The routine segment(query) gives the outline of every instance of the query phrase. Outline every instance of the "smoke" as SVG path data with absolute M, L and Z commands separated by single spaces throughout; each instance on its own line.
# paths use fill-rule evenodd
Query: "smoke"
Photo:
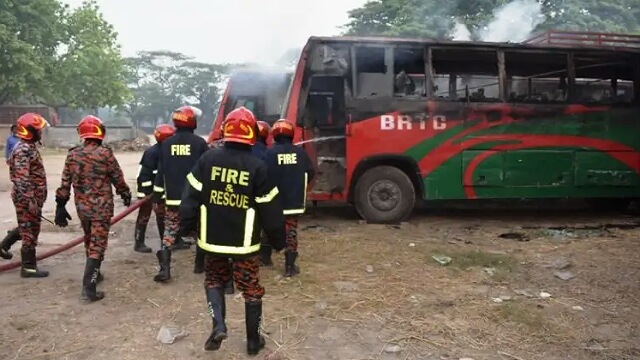
M 527 39 L 535 28 L 545 20 L 540 3 L 534 0 L 517 0 L 495 10 L 493 14 L 493 20 L 485 27 L 478 34 L 482 41 L 493 42 L 521 42 Z
M 454 27 L 451 35 L 453 40 L 462 41 L 470 41 L 471 39 L 471 34 L 467 27 L 466 27 L 463 23 L 456 19 L 454 22 Z
M 527 39 L 535 28 L 545 20 L 540 3 L 535 0 L 516 0 L 494 10 L 492 20 L 475 34 L 479 40 L 489 42 L 521 42 Z M 450 32 L 453 40 L 467 41 L 472 39 L 472 35 L 466 26 L 458 20 L 454 20 L 454 29 Z

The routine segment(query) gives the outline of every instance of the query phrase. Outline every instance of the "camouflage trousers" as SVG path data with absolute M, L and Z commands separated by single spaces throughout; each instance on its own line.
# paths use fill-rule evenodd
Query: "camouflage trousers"
M 40 219 L 41 209 L 39 209 L 38 214 L 33 214 L 29 211 L 28 204 L 14 201 L 14 204 L 16 211 L 19 232 L 22 242 L 22 247 L 31 249 L 37 247 L 38 239 L 41 229 L 41 217 Z
M 107 248 L 109 231 L 110 229 L 110 220 L 81 220 L 81 223 L 84 234 L 84 245 L 89 258 L 100 260 L 104 260 L 104 256 Z
M 180 221 L 179 214 L 179 207 L 173 206 L 167 206 L 165 214 L 165 231 L 163 239 L 163 244 L 168 247 L 173 245 L 178 234 L 179 230 Z
M 290 216 L 285 216 L 286 244 L 286 251 L 296 253 L 298 252 L 298 236 L 297 232 L 299 220 L 297 216 L 293 216 L 289 215 Z
M 232 266 L 233 270 L 230 274 L 228 258 L 217 256 L 209 253 L 205 253 L 205 261 L 204 265 L 205 277 L 205 288 L 224 288 L 225 283 L 232 278 L 236 285 L 237 289 L 241 291 L 246 302 L 260 302 L 265 293 L 265 289 L 259 282 L 260 260 L 260 256 L 254 256 L 239 260 L 233 260 Z
M 150 219 L 152 210 L 155 214 L 156 218 L 156 221 L 163 221 L 166 213 L 166 209 L 164 203 L 158 203 L 154 204 L 153 201 L 148 201 L 140 206 L 137 217 L 136 221 L 136 225 L 146 227 Z

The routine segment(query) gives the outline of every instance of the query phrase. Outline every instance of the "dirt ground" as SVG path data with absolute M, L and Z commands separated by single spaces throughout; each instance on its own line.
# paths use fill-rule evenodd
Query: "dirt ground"
M 300 241 L 301 275 L 292 279 L 281 278 L 283 255 L 275 255 L 276 266 L 261 273 L 266 290 L 263 327 L 268 337 L 267 349 L 257 359 L 500 359 L 511 360 L 548 359 L 640 359 L 640 246 L 636 215 L 596 213 L 565 204 L 525 205 L 511 204 L 454 205 L 417 211 L 408 223 L 397 226 L 368 225 L 359 221 L 351 208 L 330 206 L 314 208 L 301 220 Z M 155 256 L 131 251 L 135 213 L 113 227 L 103 271 L 106 279 L 101 286 L 107 297 L 101 302 L 85 305 L 79 299 L 85 253 L 78 247 L 42 261 L 39 265 L 51 271 L 49 279 L 20 279 L 16 269 L 0 275 L 0 359 L 245 359 L 244 307 L 240 296 L 227 296 L 230 336 L 219 352 L 205 352 L 202 347 L 212 324 L 206 312 L 202 275 L 193 275 L 193 249 L 174 253 L 172 282 L 164 285 L 154 283 L 152 279 L 157 270 Z M 38 251 L 46 251 L 80 235 L 74 211 L 72 225 L 63 231 L 45 223 Z M 53 220 L 53 192 L 58 184 L 64 153 L 48 153 L 45 158 L 51 188 L 44 214 Z M 9 195 L 8 176 L 3 175 L 0 187 L 2 231 L 10 228 L 16 223 Z M 187 331 L 188 335 L 171 345 L 162 345 L 155 339 L 160 328 L 171 323 Z M 117 155 L 130 184 L 134 183 L 140 153 L 121 153 Z M 160 246 L 154 222 L 149 225 L 147 245 Z M 0 172 L 7 175 L 7 167 L 0 163 Z M 116 213 L 124 209 L 118 200 Z

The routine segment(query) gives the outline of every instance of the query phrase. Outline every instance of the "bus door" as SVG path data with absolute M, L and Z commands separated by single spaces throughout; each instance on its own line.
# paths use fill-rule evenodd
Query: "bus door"
M 330 76 L 322 75 L 312 77 L 303 116 L 305 132 L 305 141 L 304 146 L 312 161 L 317 172 L 315 180 L 312 184 L 312 194 L 325 193 L 335 194 L 342 193 L 345 189 L 346 164 L 345 159 L 346 152 L 345 127 L 347 123 L 345 106 L 344 77 L 340 76 Z

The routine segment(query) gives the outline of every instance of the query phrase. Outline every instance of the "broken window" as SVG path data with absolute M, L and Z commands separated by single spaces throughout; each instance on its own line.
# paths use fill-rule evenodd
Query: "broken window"
M 493 50 L 477 49 L 470 49 L 462 47 L 454 48 L 432 48 L 432 71 L 434 83 L 433 93 L 435 98 L 442 100 L 477 102 L 495 102 L 500 101 L 500 93 L 499 89 L 497 52 Z
M 628 58 L 621 54 L 592 55 L 585 53 L 574 53 L 575 79 L 575 88 L 572 98 L 576 103 L 593 104 L 628 104 L 633 102 L 634 98 L 634 89 L 633 84 L 634 72 L 632 59 Z
M 398 47 L 394 49 L 394 96 L 426 96 L 425 81 L 425 71 L 424 50 L 421 48 Z
M 389 97 L 393 95 L 391 65 L 392 62 L 391 53 L 392 48 L 379 46 L 354 46 L 353 50 L 355 53 L 354 60 L 355 72 L 354 81 L 356 85 L 356 97 Z
M 528 51 L 506 50 L 505 55 L 506 85 L 507 101 L 522 103 L 565 103 L 567 99 L 568 87 L 568 74 L 567 70 L 568 58 L 567 53 L 556 52 L 546 53 Z

